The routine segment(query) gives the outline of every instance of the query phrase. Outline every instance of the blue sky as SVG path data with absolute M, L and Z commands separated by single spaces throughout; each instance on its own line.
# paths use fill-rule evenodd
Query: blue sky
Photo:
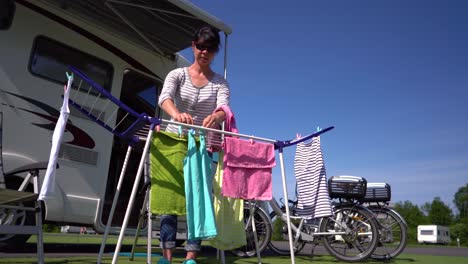
M 231 88 L 231 103 L 241 133 L 280 140 L 294 138 L 297 133 L 308 134 L 320 127 L 335 126 L 335 129 L 322 136 L 322 147 L 328 175 L 353 175 L 365 177 L 370 182 L 388 182 L 392 187 L 392 198 L 394 202 L 409 200 L 418 205 L 432 201 L 437 195 L 449 206 L 454 207 L 452 200 L 457 189 L 468 182 L 468 1 L 459 0 L 443 1 L 420 0 L 416 1 L 318 1 L 296 0 L 292 1 L 262 0 L 249 1 L 197 0 L 193 3 L 219 18 L 234 29 L 228 44 L 228 78 Z M 284 149 L 289 191 L 294 189 L 293 162 L 295 147 Z M 275 194 L 282 195 L 279 165 L 273 172 Z M 215 65 L 215 71 L 222 72 L 222 54 L 218 54 Z

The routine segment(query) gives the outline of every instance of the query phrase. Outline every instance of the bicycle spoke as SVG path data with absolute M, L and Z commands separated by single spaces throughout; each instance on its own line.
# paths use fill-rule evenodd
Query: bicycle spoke
M 256 233 L 258 241 L 258 248 L 261 253 L 266 247 L 270 241 L 272 232 L 271 222 L 269 216 L 259 207 L 254 210 L 254 217 Z M 256 255 L 256 248 L 253 230 L 252 227 L 252 218 L 250 215 L 250 211 L 247 207 L 244 210 L 244 224 L 246 235 L 247 244 L 245 246 L 232 250 L 235 255 L 243 257 L 251 257 Z
M 371 207 L 372 212 L 376 215 L 377 221 L 380 223 L 379 232 L 380 237 L 378 246 L 374 252 L 372 257 L 376 259 L 389 259 L 393 258 L 397 256 L 403 251 L 406 246 L 407 238 L 407 229 L 406 225 L 403 220 L 398 214 L 391 210 L 383 206 L 381 207 Z
M 337 233 L 345 232 L 347 234 L 341 235 L 324 235 L 323 239 L 323 243 L 326 249 L 334 256 L 338 259 L 349 262 L 355 262 L 364 260 L 371 255 L 377 244 L 378 234 L 377 223 L 372 219 L 372 215 L 352 207 L 344 207 L 336 210 L 334 216 L 324 220 L 320 227 L 320 232 Z

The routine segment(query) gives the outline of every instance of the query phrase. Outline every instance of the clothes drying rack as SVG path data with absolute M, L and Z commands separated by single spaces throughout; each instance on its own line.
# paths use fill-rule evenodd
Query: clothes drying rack
M 112 264 L 117 263 L 122 243 L 136 196 L 141 177 L 144 167 L 152 136 L 156 127 L 162 124 L 173 124 L 195 129 L 214 132 L 226 135 L 266 142 L 274 144 L 279 156 L 284 200 L 288 201 L 287 187 L 283 153 L 284 148 L 295 145 L 301 142 L 309 140 L 333 129 L 333 126 L 322 129 L 309 135 L 291 140 L 277 140 L 208 128 L 171 121 L 149 116 L 145 113 L 138 113 L 115 97 L 76 68 L 72 66 L 68 67 L 81 81 L 76 93 L 76 100 L 72 95 L 69 99 L 69 103 L 87 117 L 111 133 L 126 141 L 128 144 L 127 152 L 123 164 L 105 231 L 99 254 L 97 263 L 101 263 L 103 253 L 118 198 L 132 149 L 138 141 L 144 141 L 145 143 L 128 204 L 113 257 Z M 291 263 L 295 263 L 289 208 L 286 207 L 287 222 Z M 137 136 L 137 132 L 146 126 L 149 127 L 146 137 Z M 119 109 L 125 112 L 124 117 L 116 122 L 113 122 L 113 118 L 115 118 Z M 112 114 L 104 120 L 102 113 L 110 109 Z M 99 109 L 100 113 L 96 115 L 94 107 L 97 105 L 104 106 L 104 109 Z M 122 125 L 125 119 L 132 123 L 127 126 Z M 94 98 L 94 102 L 89 106 L 88 98 Z M 82 82 L 89 87 L 81 89 Z M 151 249 L 149 248 L 148 257 L 150 262 Z M 150 233 L 148 239 L 151 239 Z M 261 262 L 259 255 L 259 262 Z

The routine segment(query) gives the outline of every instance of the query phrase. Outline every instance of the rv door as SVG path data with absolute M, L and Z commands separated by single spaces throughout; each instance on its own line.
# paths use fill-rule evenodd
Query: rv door
M 162 80 L 131 69 L 127 69 L 122 78 L 122 87 L 120 95 L 120 100 L 138 113 L 146 113 L 151 116 L 160 116 L 160 110 L 156 102 L 162 86 Z M 104 232 L 108 220 L 111 207 L 124 159 L 126 155 L 128 144 L 117 136 L 114 136 L 112 146 L 111 161 L 109 164 L 109 172 L 107 180 L 104 204 L 100 211 L 100 222 L 96 227 L 96 231 L 100 232 Z M 120 193 L 119 198 L 111 226 L 120 226 L 123 220 L 127 207 L 131 191 L 138 167 L 142 154 L 144 142 L 141 142 L 133 147 L 128 166 L 123 181 L 123 187 Z M 129 227 L 137 227 L 139 211 L 142 207 L 145 194 L 145 190 L 140 189 L 150 180 L 148 174 L 141 183 L 139 187 L 140 191 L 137 195 L 129 223 Z M 117 116 L 117 121 L 124 120 L 119 126 L 126 127 L 135 121 L 128 118 L 124 118 L 125 113 L 119 109 Z M 145 127 L 136 134 L 144 138 L 148 132 L 148 127 Z

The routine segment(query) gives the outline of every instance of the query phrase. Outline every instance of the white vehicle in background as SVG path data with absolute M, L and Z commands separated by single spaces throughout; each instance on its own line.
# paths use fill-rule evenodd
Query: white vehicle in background
M 417 230 L 417 237 L 418 243 L 422 243 L 422 244 L 426 243 L 435 244 L 448 244 L 451 242 L 450 235 L 449 227 L 445 226 L 437 225 L 418 225 Z
M 79 234 L 83 232 L 83 227 L 75 226 L 65 225 L 67 226 L 61 226 L 60 228 L 60 232 L 65 233 L 74 233 Z
M 0 0 L 0 133 L 1 160 L 0 186 L 18 190 L 25 175 L 10 173 L 17 168 L 48 160 L 50 151 L 52 135 L 62 102 L 63 87 L 66 82 L 67 65 L 73 65 L 137 112 L 144 112 L 152 116 L 161 116 L 156 103 L 164 78 L 171 69 L 188 65 L 188 61 L 177 53 L 190 47 L 195 28 L 208 24 L 223 32 L 226 39 L 232 30 L 222 22 L 185 0 Z M 83 116 L 71 106 L 71 111 L 59 156 L 54 197 L 44 200 L 45 221 L 62 225 L 88 226 L 100 233 L 104 232 L 126 151 L 127 144 Z M 112 223 L 111 233 L 118 233 L 124 217 L 142 150 L 143 144 L 137 144 L 133 149 Z M 20 246 L 29 236 L 0 235 L 0 246 Z M 135 230 L 144 197 L 144 192 L 136 198 L 128 231 Z M 18 223 L 34 221 L 32 214 L 17 211 L 9 219 Z M 112 125 L 119 116 L 104 111 Z M 85 93 L 77 90 L 79 84 L 75 84 L 71 93 Z M 39 186 L 43 180 L 43 172 L 39 178 Z M 1 225 L 7 225 L 9 221 L 1 221 Z M 184 229 L 186 225 L 180 224 L 180 228 Z
M 65 225 L 67 226 L 61 226 L 60 228 L 60 232 L 64 233 L 68 233 L 85 234 L 96 234 L 96 232 L 91 228 L 75 226 Z

